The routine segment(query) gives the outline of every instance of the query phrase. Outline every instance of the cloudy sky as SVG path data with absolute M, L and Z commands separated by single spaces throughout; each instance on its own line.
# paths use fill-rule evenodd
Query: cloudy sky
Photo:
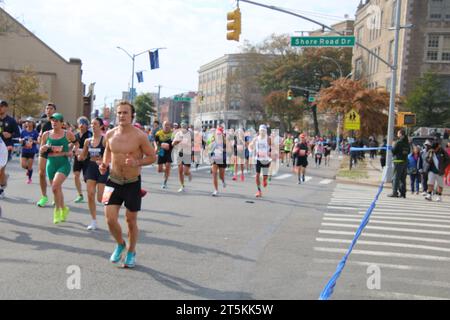
M 4 0 L 2 7 L 52 48 L 68 60 L 72 57 L 80 58 L 83 63 L 83 82 L 87 84 L 96 82 L 96 108 L 110 103 L 128 89 L 131 79 L 131 59 L 116 46 L 122 47 L 132 54 L 158 47 L 164 47 L 168 49 L 160 51 L 160 69 L 144 72 L 145 83 L 135 85 L 138 92 L 156 92 L 158 84 L 162 86 L 161 93 L 162 97 L 170 96 L 181 92 L 196 91 L 198 87 L 198 71 L 200 66 L 226 54 L 239 52 L 240 44 L 234 41 L 226 41 L 226 14 L 235 8 L 237 1 L 227 0 L 31 0 Z M 272 33 L 298 35 L 297 31 L 315 30 L 317 26 L 295 17 L 249 4 L 240 2 L 242 17 L 242 29 L 241 42 L 245 39 L 255 44 L 261 42 Z M 353 19 L 359 0 L 282 0 L 257 0 L 257 2 L 282 7 L 310 17 L 326 24 L 331 24 L 344 20 L 346 15 Z M 149 59 L 147 54 L 136 57 L 136 70 L 150 70 Z

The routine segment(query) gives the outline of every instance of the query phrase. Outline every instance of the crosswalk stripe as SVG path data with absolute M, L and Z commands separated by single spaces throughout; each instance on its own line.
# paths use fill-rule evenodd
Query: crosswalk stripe
M 281 180 L 286 179 L 292 177 L 292 174 L 285 174 L 278 176 L 273 179 L 277 180 Z
M 398 225 L 426 227 L 433 227 L 437 228 L 450 229 L 450 225 L 438 224 L 415 223 L 411 222 L 401 222 L 389 221 L 385 221 L 378 219 L 372 217 L 370 220 L 371 223 L 381 224 Z M 332 218 L 324 217 L 323 220 L 326 221 L 334 221 L 353 222 L 361 222 L 361 219 L 343 218 Z
M 413 254 L 394 252 L 381 251 L 361 250 L 353 250 L 351 254 L 358 255 L 365 255 L 382 257 L 401 258 L 414 259 L 445 262 L 450 262 L 450 257 L 438 256 L 431 255 Z M 321 252 L 338 253 L 343 254 L 347 252 L 347 249 L 333 248 L 318 247 L 314 247 L 314 250 Z
M 415 210 L 428 210 L 430 207 L 430 203 L 423 202 L 423 203 L 416 204 L 412 202 L 406 203 L 399 203 L 387 202 L 379 201 L 378 203 L 377 201 L 377 206 L 387 206 L 397 208 L 403 208 L 407 209 L 412 207 L 413 205 Z M 373 199 L 369 201 L 369 200 L 354 199 L 350 200 L 341 200 L 343 199 L 337 200 L 334 199 L 329 202 L 333 204 L 334 204 L 357 203 L 362 206 L 365 206 L 370 205 Z M 447 206 L 443 205 L 441 206 L 437 205 L 433 206 L 432 207 L 436 209 L 441 209 L 447 211 L 449 210 L 450 205 L 447 204 Z
M 357 246 L 352 250 L 352 257 L 346 263 L 356 266 L 366 266 L 375 265 L 396 270 L 416 271 L 423 272 L 414 278 L 399 280 L 397 276 L 384 281 L 400 282 L 409 284 L 424 285 L 446 288 L 450 288 L 450 283 L 442 282 L 429 283 L 430 274 L 445 273 L 450 259 L 450 214 L 449 205 L 444 202 L 426 202 L 422 197 L 408 194 L 407 199 L 389 198 L 384 192 L 377 201 L 369 221 L 357 242 Z M 328 262 L 341 263 L 338 259 L 347 253 L 349 244 L 353 241 L 356 231 L 360 227 L 363 217 L 372 203 L 377 189 L 368 187 L 337 184 L 327 205 L 328 211 L 324 213 L 316 239 L 316 245 L 313 250 L 321 255 L 313 263 L 324 263 L 328 257 Z M 430 297 L 417 295 L 408 293 L 388 292 L 381 291 L 380 296 L 385 297 L 408 297 L 412 299 L 429 299 Z M 431 266 L 423 266 L 421 261 L 431 261 L 435 263 Z
M 406 213 L 402 211 L 394 212 L 382 211 L 378 211 L 378 209 L 377 208 L 373 214 L 373 216 L 400 216 L 415 217 L 434 218 L 438 218 L 444 221 L 450 221 L 450 215 L 446 215 L 442 214 L 441 215 L 437 214 L 430 214 L 410 213 Z M 363 215 L 367 212 L 363 211 L 359 211 L 358 213 L 359 215 Z
M 404 240 L 415 241 L 426 242 L 437 243 L 450 244 L 450 240 L 433 238 L 415 237 L 407 236 L 393 235 L 383 234 L 377 233 L 365 232 L 360 236 L 363 238 L 372 238 L 391 239 Z M 320 229 L 319 232 L 320 234 L 343 235 L 354 236 L 354 232 L 341 231 L 335 230 L 324 230 Z
M 327 209 L 343 210 L 347 210 L 360 209 L 360 207 L 350 206 L 329 206 L 331 205 L 327 206 Z
M 450 219 L 437 219 L 408 217 L 400 216 L 401 217 L 393 216 L 388 216 L 387 214 L 383 215 L 372 214 L 372 218 L 377 218 L 387 220 L 392 220 L 409 221 L 440 222 L 449 222 L 450 224 Z M 352 214 L 336 214 L 329 213 L 325 214 L 325 217 L 341 217 L 354 218 L 359 217 Z
M 330 184 L 334 181 L 329 179 L 325 179 L 319 182 L 321 184 Z
M 450 232 L 431 230 L 419 229 L 401 228 L 381 227 L 377 226 L 367 225 L 366 228 L 368 230 L 377 230 L 392 231 L 396 231 L 410 233 L 436 234 L 450 236 Z M 345 224 L 331 223 L 325 222 L 321 224 L 324 226 L 340 227 L 347 228 L 352 228 L 356 230 L 359 226 L 359 224 Z
M 358 245 L 382 246 L 394 247 L 414 249 L 421 249 L 426 250 L 446 252 L 450 252 L 450 248 L 447 248 L 431 246 L 411 244 L 404 243 L 388 242 L 371 241 L 365 240 L 359 240 Z M 325 238 L 316 238 L 316 241 L 321 242 L 339 243 L 350 244 L 352 240 L 348 239 Z
M 392 269 L 408 271 L 427 271 L 432 269 L 433 268 L 422 267 L 418 267 L 409 265 L 395 264 L 390 264 L 374 262 L 358 261 L 353 260 L 349 260 L 347 263 L 350 265 L 353 265 L 366 267 L 370 266 L 375 265 L 383 269 Z M 320 264 L 337 264 L 341 261 L 334 259 L 319 259 L 315 258 L 317 259 L 313 259 L 313 262 Z

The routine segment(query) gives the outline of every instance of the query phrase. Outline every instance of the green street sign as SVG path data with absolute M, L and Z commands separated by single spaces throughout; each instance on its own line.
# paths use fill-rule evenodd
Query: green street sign
M 308 47 L 353 47 L 355 44 L 355 36 L 321 36 L 319 37 L 291 37 L 291 46 Z
M 193 99 L 188 97 L 183 97 L 175 96 L 174 99 L 174 101 L 176 101 L 189 102 Z
M 316 98 L 315 96 L 309 96 L 308 101 L 309 102 L 311 103 L 315 102 Z

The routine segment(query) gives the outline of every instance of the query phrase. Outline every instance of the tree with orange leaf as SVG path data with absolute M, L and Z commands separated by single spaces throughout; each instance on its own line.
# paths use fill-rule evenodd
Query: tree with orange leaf
M 385 135 L 387 131 L 388 121 L 389 93 L 384 89 L 368 89 L 363 81 L 355 81 L 348 79 L 339 79 L 331 83 L 330 87 L 321 90 L 319 94 L 318 105 L 319 110 L 326 112 L 331 112 L 340 113 L 344 115 L 353 109 L 359 113 L 361 120 L 361 130 L 357 131 L 357 136 L 366 138 L 372 135 Z M 401 103 L 400 97 L 397 102 Z M 340 125 L 343 127 L 343 123 Z

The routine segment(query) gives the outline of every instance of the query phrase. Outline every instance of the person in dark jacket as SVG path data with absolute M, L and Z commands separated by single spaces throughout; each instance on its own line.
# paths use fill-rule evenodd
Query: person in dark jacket
M 420 148 L 419 146 L 415 146 L 414 145 L 413 150 L 410 154 L 409 153 L 408 160 L 407 172 L 410 178 L 411 186 L 411 191 L 413 195 L 414 193 L 419 194 L 420 186 L 419 187 L 420 181 L 419 165 L 420 161 Z
M 434 142 L 428 154 L 426 160 L 430 165 L 430 169 L 428 175 L 428 193 L 425 199 L 431 201 L 432 199 L 432 194 L 436 183 L 437 184 L 436 201 L 440 202 L 441 200 L 444 184 L 444 176 L 445 170 L 450 161 L 449 157 L 447 153 L 441 146 L 439 142 Z
M 383 170 L 386 165 L 386 149 L 381 149 L 379 153 L 380 153 L 380 165 Z M 382 147 L 385 148 L 387 147 L 387 140 L 385 139 L 383 139 L 383 143 Z
M 393 155 L 394 170 L 393 175 L 393 193 L 387 196 L 391 197 L 399 197 L 399 193 L 401 198 L 406 198 L 406 187 L 407 167 L 408 155 L 410 152 L 410 147 L 408 139 L 404 130 L 399 130 L 397 135 L 399 139 L 396 143 L 392 151 Z
M 428 194 L 428 178 L 429 164 L 426 160 L 428 153 L 431 148 L 432 143 L 428 140 L 426 140 L 424 144 L 424 148 L 421 152 L 421 156 L 419 162 L 419 171 L 421 175 L 421 178 L 423 191 L 422 195 L 425 196 Z

